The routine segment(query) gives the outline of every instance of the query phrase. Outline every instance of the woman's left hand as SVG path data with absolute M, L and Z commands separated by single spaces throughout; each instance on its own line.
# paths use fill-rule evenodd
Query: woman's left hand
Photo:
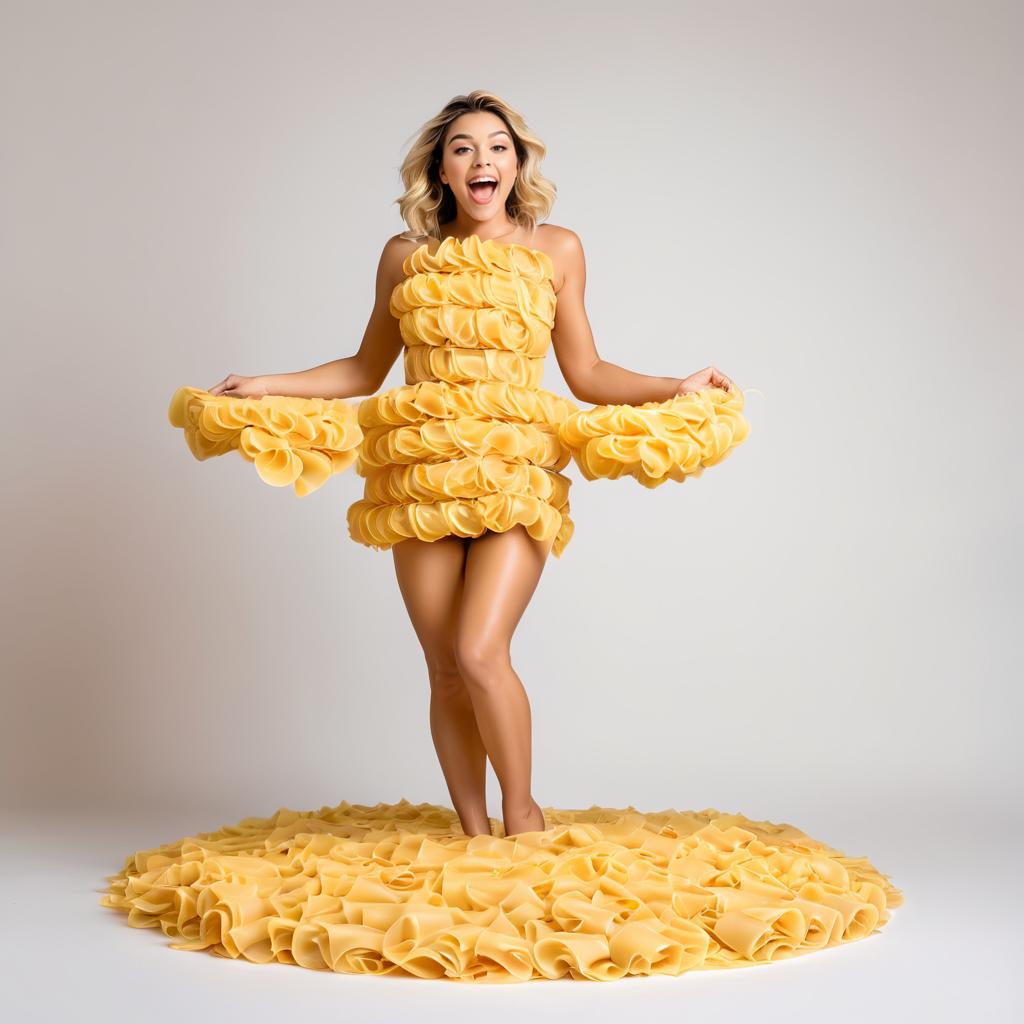
M 735 387 L 733 381 L 713 366 L 709 366 L 681 380 L 676 397 L 711 387 L 719 387 L 731 392 Z

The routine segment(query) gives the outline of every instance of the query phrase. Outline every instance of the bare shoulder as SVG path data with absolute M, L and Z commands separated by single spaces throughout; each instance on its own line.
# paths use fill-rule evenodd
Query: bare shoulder
M 555 291 L 559 291 L 567 275 L 574 274 L 582 267 L 583 255 L 582 243 L 578 235 L 570 229 L 560 225 L 546 223 L 538 226 L 537 231 L 538 247 L 547 253 L 551 259 L 555 272 Z
M 390 237 L 385 244 L 385 253 L 399 256 L 403 259 L 429 241 L 429 236 L 425 234 L 415 235 L 409 232 L 404 232 Z
M 407 232 L 390 236 L 386 241 L 381 252 L 379 264 L 379 273 L 388 282 L 397 283 L 405 277 L 404 264 L 407 258 L 427 240 L 427 236 L 415 236 Z

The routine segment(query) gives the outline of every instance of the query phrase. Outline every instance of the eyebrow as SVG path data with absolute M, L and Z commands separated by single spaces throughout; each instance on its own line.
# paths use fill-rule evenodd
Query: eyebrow
M 449 145 L 456 140 L 461 139 L 468 139 L 472 142 L 472 136 L 465 133 L 460 133 L 453 136 L 449 141 Z M 490 133 L 488 137 L 491 137 L 502 134 L 506 135 L 510 134 L 506 131 L 501 129 Z

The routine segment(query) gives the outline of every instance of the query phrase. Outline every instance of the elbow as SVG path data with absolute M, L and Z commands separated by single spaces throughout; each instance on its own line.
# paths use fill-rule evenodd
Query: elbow
M 579 402 L 587 404 L 596 404 L 588 391 L 582 387 L 570 385 L 570 390 L 574 398 Z
M 575 398 L 581 402 L 592 404 L 600 404 L 596 393 L 594 377 L 594 372 L 600 361 L 599 359 L 595 363 L 578 372 L 566 377 L 566 382 Z
M 383 385 L 383 380 L 377 380 L 368 378 L 364 378 L 357 386 L 359 390 L 355 391 L 357 396 L 370 396 L 375 394 L 380 390 Z
M 372 374 L 367 373 L 360 376 L 360 395 L 372 395 L 381 389 L 386 375 Z
M 379 371 L 363 365 L 357 359 L 351 366 L 350 390 L 353 396 L 369 396 L 379 391 L 386 376 L 386 372 L 382 375 Z

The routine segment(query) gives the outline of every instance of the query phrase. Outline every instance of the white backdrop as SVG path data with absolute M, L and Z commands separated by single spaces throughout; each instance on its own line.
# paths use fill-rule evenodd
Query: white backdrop
M 85 889 L 132 851 L 253 815 L 348 802 L 449 801 L 429 735 L 427 676 L 389 556 L 349 540 L 344 510 L 363 490 L 351 469 L 305 499 L 265 485 L 237 455 L 197 464 L 165 414 L 177 386 L 209 387 L 225 375 L 296 371 L 355 351 L 371 309 L 377 255 L 397 230 L 398 165 L 414 132 L 452 96 L 485 87 L 506 98 L 550 147 L 544 170 L 560 191 L 550 219 L 579 233 L 588 259 L 587 304 L 600 355 L 638 372 L 684 376 L 712 362 L 748 389 L 749 440 L 702 478 L 647 491 L 631 480 L 588 482 L 571 466 L 574 536 L 561 560 L 551 559 L 514 640 L 513 660 L 533 703 L 535 796 L 544 807 L 716 808 L 794 824 L 893 875 L 908 901 L 868 956 L 898 1009 L 1002 1008 L 1010 998 L 1004 976 L 958 998 L 931 963 L 917 965 L 936 988 L 906 986 L 908 962 L 926 922 L 952 964 L 954 928 L 985 928 L 977 966 L 1001 963 L 998 897 L 970 890 L 1009 868 L 1020 831 L 1019 686 L 1021 460 L 1014 416 L 1021 385 L 1021 251 L 1021 5 L 1009 3 L 519 3 L 497 7 L 304 3 L 3 3 L 3 364 L 16 443 L 6 449 L 3 768 L 8 854 L 30 867 L 42 843 L 91 842 Z M 102 939 L 130 957 L 141 939 L 110 926 Z M 551 353 L 543 386 L 569 396 Z M 752 990 L 716 979 L 721 991 L 762 1004 Z M 500 810 L 496 780 L 488 775 L 492 816 Z M 384 387 L 403 382 L 399 360 Z

